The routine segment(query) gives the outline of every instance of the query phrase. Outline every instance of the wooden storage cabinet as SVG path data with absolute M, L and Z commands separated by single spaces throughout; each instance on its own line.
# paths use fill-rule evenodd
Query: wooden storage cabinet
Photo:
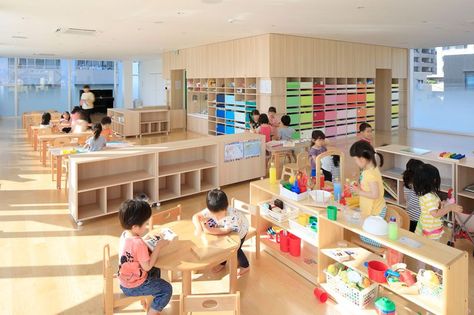
M 85 191 L 78 194 L 78 203 L 77 220 L 83 220 L 100 216 L 106 213 L 106 195 L 105 188 Z
M 176 174 L 164 176 L 160 176 L 158 185 L 159 185 L 158 199 L 161 201 L 164 201 L 177 198 L 180 197 L 181 193 L 180 188 L 180 175 L 181 174 L 177 173 Z
M 140 136 L 144 135 L 164 133 L 168 134 L 170 130 L 170 112 L 166 107 L 161 106 L 157 107 L 146 107 L 138 109 L 108 109 L 107 115 L 111 117 L 112 123 L 112 130 L 118 134 L 125 137 L 132 136 Z
M 133 197 L 132 183 L 127 183 L 125 184 L 113 186 L 106 187 L 107 213 L 112 213 L 117 212 L 123 200 L 130 199 Z

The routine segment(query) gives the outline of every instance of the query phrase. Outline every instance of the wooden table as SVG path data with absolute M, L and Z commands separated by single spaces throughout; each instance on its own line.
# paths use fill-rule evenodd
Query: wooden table
M 276 176 L 278 180 L 281 176 L 282 168 L 283 167 L 282 160 L 290 151 L 294 151 L 303 149 L 303 150 L 307 149 L 310 145 L 311 141 L 309 140 L 285 141 L 274 141 L 267 143 L 266 150 L 271 153 L 271 159 L 274 161 L 277 174 Z M 284 144 L 285 142 L 294 144 L 294 146 L 285 146 Z
M 178 235 L 178 240 L 173 240 L 168 247 L 163 249 L 163 256 L 160 255 L 155 266 L 167 270 L 182 272 L 182 293 L 184 297 L 192 293 L 192 281 L 191 277 L 192 271 L 199 270 L 203 270 L 227 260 L 230 270 L 230 293 L 235 293 L 237 290 L 237 251 L 240 245 L 240 240 L 239 235 L 235 233 L 219 236 L 202 233 L 199 237 L 195 235 L 195 229 L 191 220 L 182 220 L 173 222 L 163 225 L 151 232 L 151 234 L 157 234 L 161 228 L 165 227 L 169 228 Z M 192 248 L 197 248 L 198 251 L 209 251 L 209 255 L 201 259 L 195 254 Z
M 41 161 L 43 166 L 46 166 L 46 161 L 47 143 L 56 140 L 54 139 L 65 138 L 73 139 L 75 138 L 79 138 L 83 136 L 89 136 L 93 134 L 90 130 L 89 132 L 79 133 L 71 133 L 63 134 L 65 133 L 51 134 L 38 136 L 38 140 L 40 147 L 42 151 L 41 156 Z

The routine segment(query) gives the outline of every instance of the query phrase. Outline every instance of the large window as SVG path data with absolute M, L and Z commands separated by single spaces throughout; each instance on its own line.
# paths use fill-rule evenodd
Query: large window
M 460 45 L 431 48 L 412 49 L 411 76 L 412 81 L 410 111 L 409 115 L 411 128 L 432 130 L 444 132 L 474 135 L 474 124 L 472 119 L 474 115 L 474 45 Z

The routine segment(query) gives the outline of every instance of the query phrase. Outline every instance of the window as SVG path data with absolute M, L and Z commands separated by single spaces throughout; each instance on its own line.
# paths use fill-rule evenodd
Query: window
M 444 132 L 474 135 L 474 125 L 468 117 L 474 117 L 474 45 L 458 45 L 452 46 L 429 48 L 422 48 L 427 50 L 434 51 L 438 58 L 433 58 L 434 65 L 423 64 L 421 68 L 413 66 L 410 76 L 412 77 L 411 100 L 409 111 L 409 124 L 410 128 L 433 130 Z M 415 49 L 412 54 L 414 58 Z

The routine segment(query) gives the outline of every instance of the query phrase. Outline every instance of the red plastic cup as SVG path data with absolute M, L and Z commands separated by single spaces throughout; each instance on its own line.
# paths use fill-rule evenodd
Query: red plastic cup
M 292 234 L 290 234 L 289 237 L 289 251 L 290 255 L 297 257 L 299 257 L 301 254 L 301 239 L 296 236 Z
M 289 250 L 289 239 L 290 233 L 284 230 L 282 230 L 281 232 L 280 230 L 279 236 L 280 250 L 283 252 L 288 252 Z
M 328 298 L 328 294 L 323 288 L 317 287 L 316 287 L 313 292 L 315 296 L 321 303 L 325 303 L 326 302 Z

